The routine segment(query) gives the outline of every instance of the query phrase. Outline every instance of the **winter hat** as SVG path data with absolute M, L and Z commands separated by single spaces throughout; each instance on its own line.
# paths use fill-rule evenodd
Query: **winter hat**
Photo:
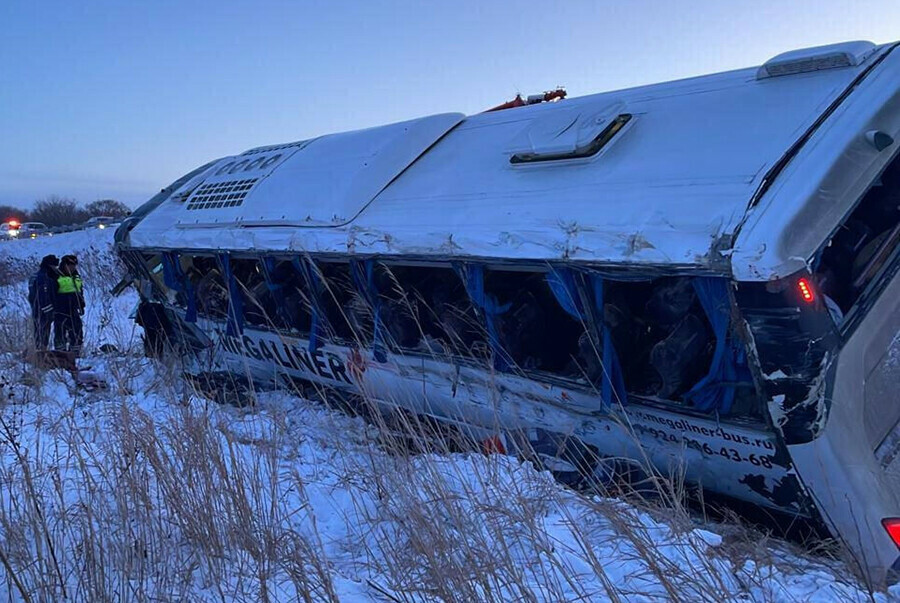
M 51 267 L 49 266 L 56 267 L 59 263 L 59 258 L 52 254 L 43 257 L 41 261 L 40 267 L 42 268 Z

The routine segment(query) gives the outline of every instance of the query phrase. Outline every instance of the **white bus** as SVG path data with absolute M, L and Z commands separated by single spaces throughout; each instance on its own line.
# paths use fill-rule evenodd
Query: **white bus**
M 900 566 L 900 404 L 895 393 L 900 377 L 900 160 L 900 52 L 892 45 L 852 42 L 785 53 L 751 69 L 465 116 L 454 113 L 254 149 L 214 161 L 186 175 L 144 205 L 117 232 L 118 245 L 143 299 L 137 314 L 153 350 L 164 335 L 177 342 L 193 370 L 247 373 L 259 384 L 297 378 L 456 425 L 510 453 L 532 449 L 584 468 L 584 459 L 649 459 L 661 472 L 678 471 L 710 492 L 817 522 L 846 545 L 874 581 L 889 579 Z

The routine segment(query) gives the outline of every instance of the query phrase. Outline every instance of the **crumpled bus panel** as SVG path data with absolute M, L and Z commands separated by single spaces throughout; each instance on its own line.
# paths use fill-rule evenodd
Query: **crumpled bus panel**
M 200 319 L 197 326 L 208 338 L 210 348 L 219 350 L 213 361 L 215 367 L 241 375 L 249 370 L 257 383 L 273 385 L 286 379 L 299 379 L 376 400 L 387 409 L 401 409 L 461 426 L 486 439 L 489 448 L 496 437 L 503 451 L 514 453 L 533 448 L 549 458 L 547 442 L 573 439 L 600 458 L 629 459 L 639 466 L 648 461 L 663 475 L 683 475 L 687 481 L 726 496 L 795 515 L 805 515 L 808 507 L 773 434 L 747 426 L 718 423 L 715 419 L 690 416 L 663 409 L 631 404 L 626 407 L 604 408 L 595 394 L 564 386 L 544 383 L 513 375 L 495 373 L 482 367 L 453 365 L 419 357 L 389 354 L 385 363 L 376 361 L 370 352 L 326 343 L 312 352 L 308 340 L 248 329 L 240 336 L 227 336 L 224 323 Z M 579 465 L 562 445 L 557 460 L 562 467 Z M 209 370 L 209 357 L 204 356 L 194 369 Z

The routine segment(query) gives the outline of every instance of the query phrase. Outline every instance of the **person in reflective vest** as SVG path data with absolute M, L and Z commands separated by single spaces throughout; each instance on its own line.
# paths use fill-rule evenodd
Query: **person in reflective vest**
M 54 302 L 54 347 L 58 350 L 80 353 L 83 342 L 83 328 L 82 317 L 85 307 L 83 292 L 83 282 L 77 270 L 77 258 L 73 255 L 65 255 L 60 262 L 56 294 Z
M 29 280 L 28 298 L 31 309 L 33 322 L 34 344 L 36 350 L 45 350 L 49 349 L 51 329 L 54 319 L 54 302 L 58 285 L 59 274 L 58 269 L 59 259 L 54 255 L 47 255 L 42 259 L 38 272 Z

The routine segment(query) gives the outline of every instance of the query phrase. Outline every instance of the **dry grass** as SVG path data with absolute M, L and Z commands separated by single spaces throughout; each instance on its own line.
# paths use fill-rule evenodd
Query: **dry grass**
M 600 483 L 581 493 L 561 487 L 545 472 L 502 455 L 479 455 L 470 435 L 402 414 L 384 415 L 373 399 L 355 399 L 352 406 L 367 417 L 368 425 L 280 394 L 265 394 L 253 410 L 218 407 L 180 378 L 180 361 L 151 362 L 142 359 L 132 334 L 116 320 L 114 302 L 97 293 L 93 316 L 89 341 L 113 338 L 121 353 L 99 361 L 112 387 L 106 394 L 83 394 L 63 371 L 39 371 L 18 359 L 28 330 L 22 322 L 0 327 L 3 372 L 15 383 L 25 376 L 36 385 L 18 389 L 16 399 L 0 399 L 0 587 L 15 601 L 334 601 L 361 598 L 384 601 L 661 601 L 786 600 L 782 574 L 771 575 L 772 566 L 793 559 L 799 573 L 811 566 L 806 554 L 737 524 L 728 524 L 725 543 L 710 545 L 711 535 L 696 531 L 698 517 L 688 507 L 678 474 L 664 476 L 645 466 L 650 481 L 637 490 L 620 483 L 612 493 Z M 306 386 L 301 393 L 341 408 L 347 403 L 329 390 Z M 98 255 L 96 282 L 109 282 L 108 267 Z M 81 258 L 87 275 L 91 259 Z

